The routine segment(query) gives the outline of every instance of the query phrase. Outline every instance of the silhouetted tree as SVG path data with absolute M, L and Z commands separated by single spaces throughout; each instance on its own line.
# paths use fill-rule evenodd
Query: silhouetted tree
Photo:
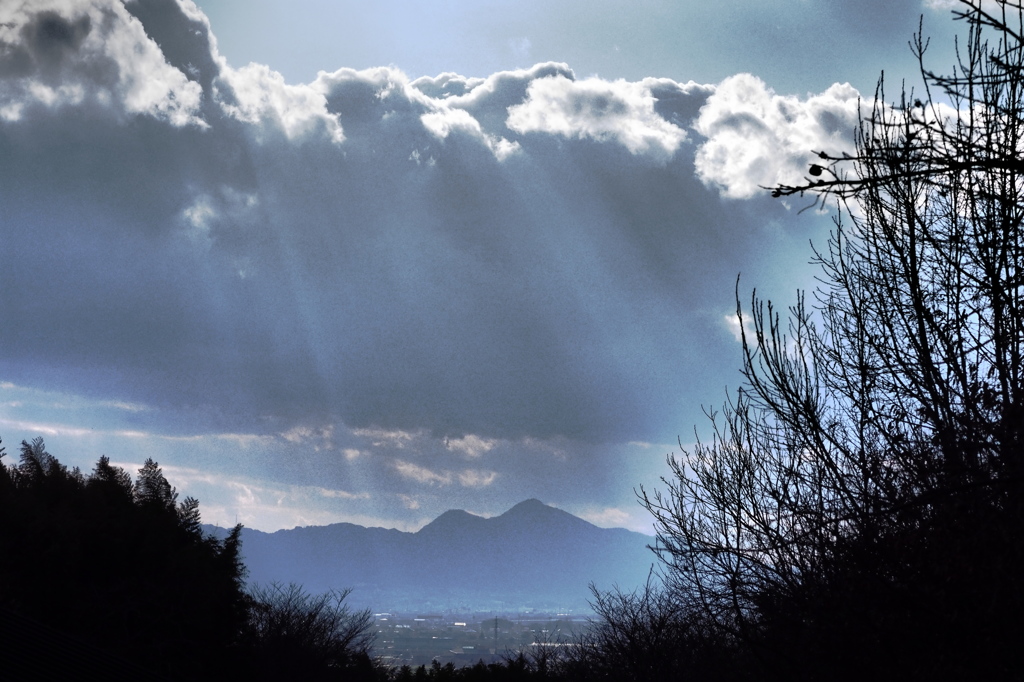
M 251 667 L 250 675 L 267 680 L 297 679 L 310 680 L 375 680 L 386 674 L 370 657 L 376 634 L 370 610 L 352 610 L 345 602 L 351 590 L 332 591 L 316 595 L 309 594 L 295 583 L 284 586 L 273 582 L 270 586 L 255 587 L 250 591 L 251 599 L 248 621 L 242 643 Z
M 176 506 L 176 495 L 155 462 L 147 461 L 134 484 L 128 473 L 101 457 L 90 477 L 66 467 L 47 452 L 41 438 L 22 443 L 18 465 L 0 465 L 0 612 L 66 634 L 77 642 L 128 657 L 158 676 L 170 678 L 223 678 L 235 662 L 230 654 L 246 621 L 247 598 L 243 590 L 244 567 L 239 559 L 240 525 L 223 542 L 201 535 L 197 502 L 191 498 Z
M 826 249 L 817 253 L 822 283 L 811 306 L 800 296 L 785 322 L 773 306 L 754 297 L 750 312 L 737 311 L 743 333 L 743 386 L 712 419 L 713 436 L 673 459 L 667 492 L 640 493 L 658 526 L 658 545 L 672 589 L 689 596 L 716 628 L 746 645 L 766 669 L 788 678 L 934 677 L 1008 678 L 1021 671 L 1022 595 L 1019 580 L 1024 532 L 1022 466 L 1024 335 L 1024 17 L 1016 2 L 964 2 L 957 15 L 968 27 L 958 66 L 950 76 L 938 76 L 922 66 L 926 41 L 914 39 L 926 90 L 885 104 L 883 85 L 860 125 L 854 154 L 820 152 L 805 185 L 776 187 L 775 196 L 808 193 L 839 200 L 841 211 Z
M 657 582 L 653 575 L 643 587 L 628 592 L 617 589 L 602 592 L 592 585 L 592 606 L 595 615 L 590 627 L 573 638 L 554 666 L 563 679 L 572 681 L 615 680 L 642 682 L 680 680 L 731 679 L 740 661 L 741 652 L 714 627 L 709 627 L 702 612 L 693 606 L 687 595 L 677 594 Z

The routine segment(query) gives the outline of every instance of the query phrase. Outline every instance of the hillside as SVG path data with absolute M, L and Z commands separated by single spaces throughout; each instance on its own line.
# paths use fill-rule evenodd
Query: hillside
M 460 510 L 449 510 L 415 533 L 343 523 L 299 528 L 268 533 L 245 528 L 242 537 L 242 551 L 251 583 L 296 582 L 313 591 L 353 587 L 352 603 L 379 609 L 477 610 L 518 610 L 524 608 L 585 611 L 591 582 L 604 589 L 614 586 L 631 589 L 644 583 L 655 557 L 647 547 L 652 538 L 623 529 L 604 529 L 536 500 L 525 500 L 498 517 L 482 518 Z M 227 531 L 207 525 L 206 529 L 220 536 Z

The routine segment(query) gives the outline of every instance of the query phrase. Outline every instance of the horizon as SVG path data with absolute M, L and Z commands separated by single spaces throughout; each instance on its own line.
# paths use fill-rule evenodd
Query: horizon
M 491 514 L 481 513 L 459 508 L 453 508 L 442 511 L 439 515 L 427 521 L 417 528 L 413 529 L 405 529 L 383 526 L 366 526 L 345 521 L 334 522 L 325 524 L 311 524 L 278 529 L 271 531 L 265 531 L 254 528 L 250 529 L 267 534 L 304 528 L 313 528 L 344 524 L 348 524 L 370 529 L 396 530 L 403 533 L 417 533 L 441 517 L 451 512 L 461 512 L 479 518 L 487 520 L 497 518 L 505 515 L 522 505 L 533 502 L 537 502 L 544 507 L 569 514 L 575 518 L 599 528 L 611 530 L 625 530 L 654 538 L 654 532 L 645 533 L 641 530 L 628 529 L 621 526 L 600 526 L 553 505 L 547 504 L 536 498 L 528 498 L 501 512 Z M 211 526 L 221 530 L 230 530 L 230 527 L 207 522 L 203 525 Z

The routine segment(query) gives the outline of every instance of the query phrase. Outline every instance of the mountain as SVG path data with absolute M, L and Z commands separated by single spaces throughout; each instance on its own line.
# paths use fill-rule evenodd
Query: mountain
M 297 528 L 272 533 L 243 529 L 242 554 L 249 571 L 249 583 L 296 582 L 313 592 L 352 587 L 351 604 L 382 610 L 466 610 L 470 611 L 536 609 L 586 611 L 591 581 L 601 588 L 633 589 L 643 584 L 656 557 L 647 547 L 652 538 L 624 529 L 604 529 L 532 498 L 493 518 L 483 518 L 458 509 L 447 511 L 415 533 L 343 523 Z M 222 537 L 227 531 L 208 525 L 206 530 Z

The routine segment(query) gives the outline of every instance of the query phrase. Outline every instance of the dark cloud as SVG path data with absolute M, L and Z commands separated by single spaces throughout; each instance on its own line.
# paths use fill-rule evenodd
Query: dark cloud
M 716 402 L 736 377 L 736 349 L 723 318 L 731 309 L 737 271 L 767 290 L 778 289 L 806 257 L 792 247 L 821 224 L 813 219 L 788 234 L 770 228 L 786 209 L 765 199 L 742 204 L 722 199 L 693 173 L 697 141 L 688 127 L 714 88 L 662 80 L 633 83 L 578 79 L 565 64 L 547 63 L 478 80 L 449 75 L 410 82 L 398 69 L 339 70 L 297 87 L 263 66 L 233 69 L 217 56 L 205 21 L 173 2 L 150 0 L 110 14 L 117 35 L 134 37 L 151 61 L 130 71 L 122 51 L 82 38 L 67 68 L 80 95 L 64 95 L 59 106 L 32 94 L 42 66 L 5 74 L 0 89 L 20 113 L 0 118 L 0 230 L 3 234 L 1 372 L 9 381 L 159 407 L 125 416 L 134 425 L 173 430 L 165 415 L 176 414 L 181 431 L 211 429 L 280 433 L 298 426 L 330 423 L 458 437 L 622 442 L 673 438 L 700 418 L 700 402 Z M 405 458 L 407 479 L 484 481 L 499 465 L 460 467 L 438 455 L 430 464 Z M 69 12 L 45 20 L 70 27 L 94 14 Z M 117 79 L 89 75 L 92 63 L 117 65 Z M 160 76 L 153 92 L 143 89 L 145 73 Z M 508 443 L 498 450 L 510 461 L 521 455 Z M 382 462 L 395 480 L 403 480 L 397 464 Z
M 58 73 L 61 64 L 78 50 L 91 29 L 91 17 L 83 16 L 73 20 L 66 19 L 55 12 L 46 11 L 38 14 L 21 28 L 22 49 L 13 51 L 7 55 L 4 61 L 9 63 L 15 68 L 3 70 L 12 75 L 25 75 L 35 70 L 51 77 Z

